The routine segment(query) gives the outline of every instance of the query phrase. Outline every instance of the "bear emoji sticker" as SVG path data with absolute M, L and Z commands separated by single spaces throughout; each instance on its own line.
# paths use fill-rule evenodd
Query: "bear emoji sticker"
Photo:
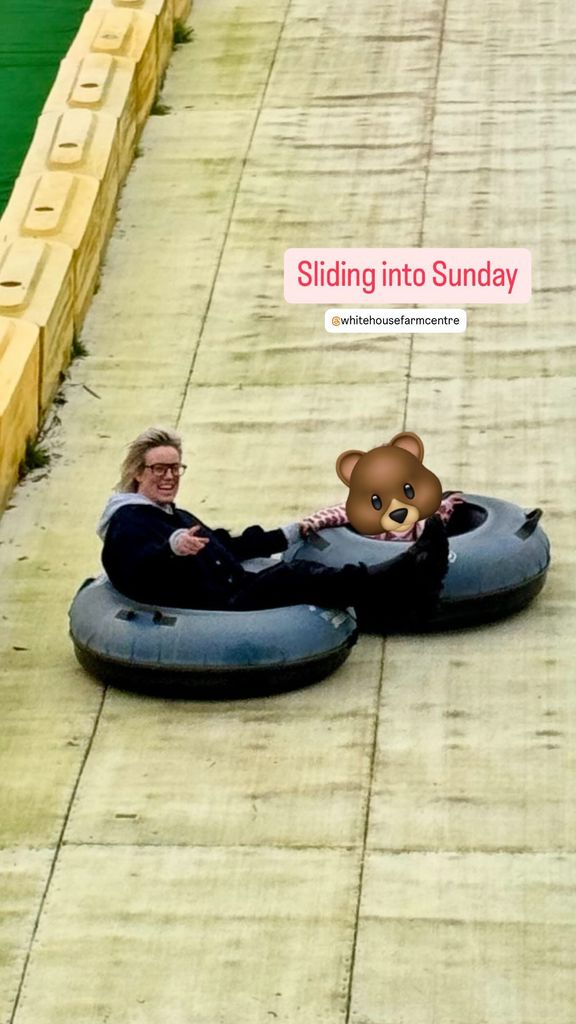
M 360 534 L 373 535 L 383 531 L 404 531 L 409 529 L 419 520 L 433 514 L 439 508 L 442 497 L 442 487 L 438 478 L 423 465 L 424 448 L 422 440 L 415 433 L 405 432 L 395 435 L 389 443 L 367 451 L 350 450 L 343 453 L 337 458 L 336 469 L 339 478 L 351 489 L 346 504 L 346 513 L 351 524 Z

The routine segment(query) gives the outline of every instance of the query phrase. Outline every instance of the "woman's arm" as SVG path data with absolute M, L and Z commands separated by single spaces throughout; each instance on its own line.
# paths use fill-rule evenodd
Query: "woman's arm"
M 176 526 L 168 515 L 158 517 L 154 510 L 150 512 L 146 507 L 133 505 L 123 507 L 114 514 L 107 529 L 102 552 L 102 561 L 105 569 L 112 582 L 121 590 L 128 584 L 144 580 L 148 584 L 155 578 L 163 575 L 163 570 L 167 569 L 172 561 L 178 558 L 170 544 L 170 539 L 175 530 Z
M 278 552 L 286 550 L 289 541 L 288 528 L 267 531 L 258 525 L 247 527 L 239 537 L 232 537 L 229 532 L 223 529 L 217 529 L 212 531 L 218 540 L 240 561 L 258 557 L 266 557 Z

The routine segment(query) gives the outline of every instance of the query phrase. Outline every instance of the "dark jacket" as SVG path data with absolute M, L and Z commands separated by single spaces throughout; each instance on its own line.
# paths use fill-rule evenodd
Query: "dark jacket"
M 102 561 L 107 574 L 115 588 L 127 596 L 139 601 L 167 606 L 215 609 L 225 609 L 229 601 L 249 578 L 240 561 L 284 551 L 287 546 L 286 536 L 281 529 L 266 531 L 260 526 L 249 527 L 238 537 L 233 537 L 224 529 L 212 530 L 187 511 L 170 506 L 172 513 L 154 504 L 125 504 L 112 515 L 105 532 Z M 200 524 L 199 536 L 208 537 L 210 542 L 197 555 L 177 556 L 170 547 L 169 538 L 174 531 Z

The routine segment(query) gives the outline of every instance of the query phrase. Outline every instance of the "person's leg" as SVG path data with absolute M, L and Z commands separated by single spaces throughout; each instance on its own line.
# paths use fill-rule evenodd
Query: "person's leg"
M 366 631 L 381 631 L 383 613 L 386 631 L 393 630 L 417 629 L 426 624 L 436 611 L 442 587 L 442 582 L 447 571 L 449 548 L 445 526 L 438 515 L 433 515 L 427 522 L 421 537 L 414 543 L 400 560 L 395 562 L 395 580 L 382 576 L 388 590 L 391 585 L 394 598 L 393 603 L 383 608 L 379 604 L 377 591 L 357 607 L 359 626 Z M 368 568 L 369 573 L 375 572 L 378 581 L 378 566 Z
M 228 607 L 232 610 L 246 610 L 302 603 L 311 603 L 327 607 L 340 607 L 355 606 L 364 622 L 382 628 L 393 624 L 423 621 L 433 612 L 447 567 L 448 546 L 443 525 L 435 516 L 428 521 L 421 537 L 407 552 L 391 562 L 376 566 L 348 565 L 338 569 L 323 566 L 315 562 L 297 561 L 279 564 L 256 575 L 239 591 Z
M 324 566 L 314 562 L 295 561 L 276 565 L 252 575 L 250 581 L 246 582 L 229 604 L 230 610 L 250 610 L 299 604 L 314 604 L 326 607 L 347 607 L 358 602 L 369 583 L 368 571 L 364 565 L 348 565 L 338 569 Z

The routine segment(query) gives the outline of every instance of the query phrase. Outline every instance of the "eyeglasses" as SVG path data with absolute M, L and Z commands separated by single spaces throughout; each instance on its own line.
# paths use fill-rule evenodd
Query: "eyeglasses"
M 187 467 L 185 464 L 179 463 L 171 463 L 167 464 L 161 463 L 155 464 L 145 464 L 143 468 L 150 470 L 155 479 L 163 479 L 170 472 L 175 477 L 179 477 L 183 475 Z

